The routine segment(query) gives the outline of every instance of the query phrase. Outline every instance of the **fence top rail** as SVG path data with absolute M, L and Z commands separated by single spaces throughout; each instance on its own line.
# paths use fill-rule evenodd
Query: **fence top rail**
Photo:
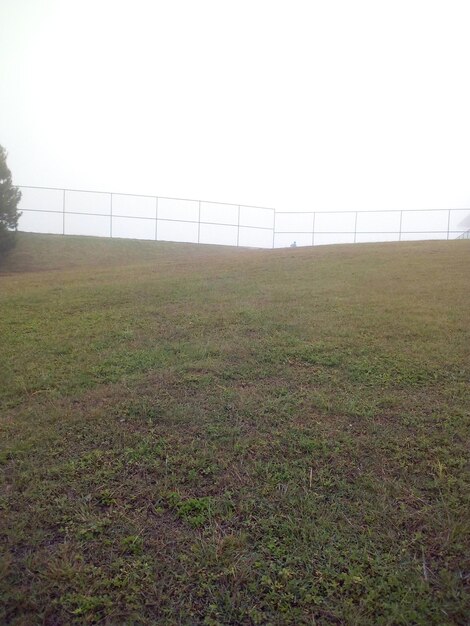
M 124 196 L 174 200 L 181 201 L 190 202 L 215 204 L 231 206 L 242 208 L 252 208 L 270 211 L 276 211 L 276 208 L 257 206 L 257 205 L 233 203 L 228 202 L 205 200 L 199 200 L 187 198 L 170 197 L 147 194 L 124 193 L 118 192 L 104 191 L 62 188 L 26 185 L 15 185 L 22 189 L 39 189 L 43 190 L 67 192 L 100 194 L 120 196 Z
M 319 214 L 340 215 L 345 213 L 349 213 L 353 214 L 358 213 L 395 213 L 440 211 L 442 212 L 447 211 L 470 211 L 470 207 L 461 207 L 457 208 L 424 209 L 374 209 L 352 210 L 349 209 L 337 211 L 320 211 L 316 210 L 304 211 L 276 211 L 276 215 L 296 215 L 300 214 L 307 215 Z
M 400 230 L 364 231 L 353 230 L 343 231 L 290 231 L 276 231 L 275 235 L 288 234 L 294 234 L 299 235 L 303 234 L 311 236 L 312 234 L 319 235 L 334 235 L 347 234 L 351 235 L 358 234 L 379 234 L 383 235 L 416 234 L 444 234 L 448 233 L 452 234 L 457 233 L 461 233 L 465 234 L 461 229 L 453 230 L 442 229 L 440 230 L 406 230 L 398 231 Z

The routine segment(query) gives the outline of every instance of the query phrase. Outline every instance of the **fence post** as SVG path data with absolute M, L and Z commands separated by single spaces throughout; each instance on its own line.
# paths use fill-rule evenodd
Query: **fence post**
M 313 212 L 312 230 L 312 246 L 314 246 L 315 226 L 315 220 L 316 214 L 317 213 Z
M 157 241 L 158 229 L 158 197 L 156 197 L 156 204 L 155 223 L 155 241 Z
M 354 236 L 354 243 L 356 243 L 357 235 L 357 223 L 358 211 L 356 211 L 355 216 Z
M 450 227 L 450 223 L 451 209 L 449 209 L 448 214 L 447 234 L 447 240 L 449 240 Z
M 65 205 L 66 191 L 64 188 L 63 193 L 63 235 L 65 235 Z
M 237 228 L 237 247 L 239 247 L 239 243 L 240 227 L 240 214 L 241 208 L 239 204 L 238 209 Z
M 272 249 L 274 249 L 275 245 L 275 241 L 276 223 L 276 211 L 277 210 L 273 209 L 273 232 L 272 245 Z
M 201 202 L 199 199 L 198 212 L 198 245 L 200 242 L 200 234 L 201 216 Z
M 113 207 L 113 195 L 114 194 L 110 193 L 110 238 L 112 238 L 112 221 L 113 215 L 112 211 Z
M 403 212 L 401 209 L 400 214 L 399 232 L 399 241 L 401 241 L 402 235 L 402 218 Z

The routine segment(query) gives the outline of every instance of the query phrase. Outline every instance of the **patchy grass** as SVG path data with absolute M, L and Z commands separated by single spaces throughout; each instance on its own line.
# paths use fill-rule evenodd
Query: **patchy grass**
M 0 574 L 0 622 L 11 624 L 467 624 L 470 611 L 469 349 L 470 343 L 469 243 L 465 241 L 362 245 L 250 252 L 214 247 L 20 234 L 19 247 L 3 267 L 0 279 L 0 431 Z

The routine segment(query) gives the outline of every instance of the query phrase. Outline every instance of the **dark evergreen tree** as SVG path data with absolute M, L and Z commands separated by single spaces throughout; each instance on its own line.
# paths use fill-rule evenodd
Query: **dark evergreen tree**
M 15 238 L 18 221 L 20 214 L 17 208 L 21 197 L 21 193 L 17 187 L 13 186 L 12 182 L 11 173 L 6 163 L 7 154 L 5 149 L 0 144 L 0 258 L 8 252 L 15 244 Z

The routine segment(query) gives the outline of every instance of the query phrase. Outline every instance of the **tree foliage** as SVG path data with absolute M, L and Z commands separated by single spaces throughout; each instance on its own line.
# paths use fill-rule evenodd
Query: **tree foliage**
M 18 211 L 18 204 L 21 198 L 21 193 L 18 188 L 13 185 L 11 174 L 6 162 L 7 154 L 6 150 L 0 144 L 0 257 L 3 255 L 15 245 L 15 237 L 18 220 L 21 214 Z

